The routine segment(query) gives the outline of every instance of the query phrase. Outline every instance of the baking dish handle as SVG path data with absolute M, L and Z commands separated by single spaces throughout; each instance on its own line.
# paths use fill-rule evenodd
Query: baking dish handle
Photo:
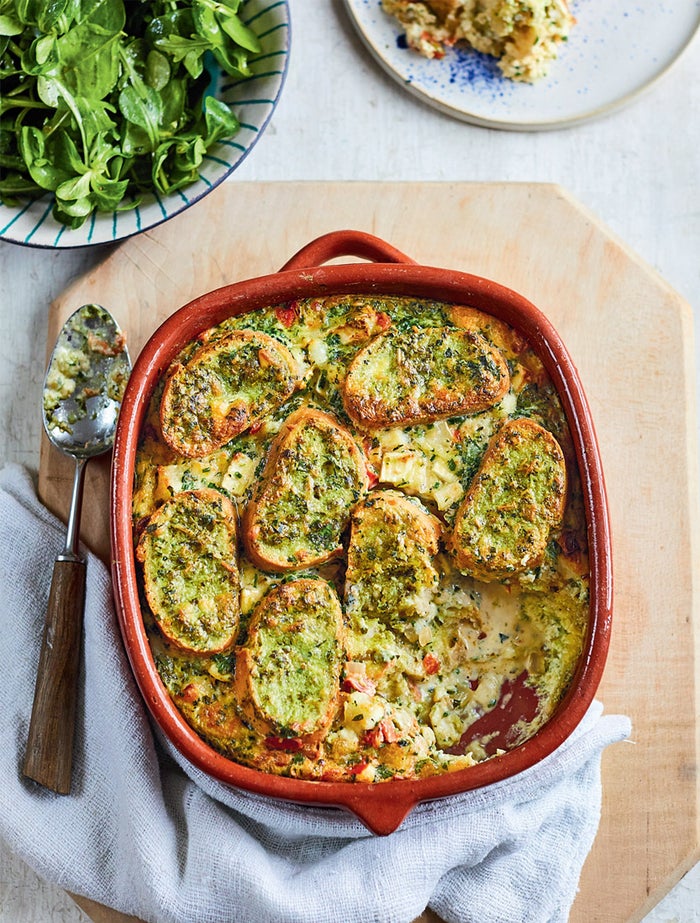
M 317 238 L 302 248 L 287 261 L 280 271 L 305 269 L 313 268 L 338 257 L 353 256 L 379 263 L 404 263 L 415 264 L 413 260 L 380 238 L 365 232 L 348 230 L 341 230 L 328 233 Z

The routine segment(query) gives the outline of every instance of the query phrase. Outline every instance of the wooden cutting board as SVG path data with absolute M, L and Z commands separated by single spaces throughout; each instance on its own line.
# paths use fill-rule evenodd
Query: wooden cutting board
M 596 423 L 606 475 L 614 537 L 615 609 L 612 647 L 599 696 L 609 713 L 626 713 L 633 721 L 632 741 L 611 746 L 603 757 L 603 810 L 599 834 L 584 868 L 571 919 L 574 923 L 639 921 L 698 858 L 698 676 L 698 498 L 692 314 L 677 294 L 562 189 L 552 185 L 436 183 L 231 183 L 224 185 L 179 217 L 116 248 L 98 268 L 76 282 L 51 305 L 49 339 L 52 343 L 61 322 L 79 305 L 96 300 L 112 310 L 126 331 L 133 357 L 162 320 L 195 296 L 221 285 L 277 270 L 299 248 L 322 233 L 347 227 L 375 233 L 421 263 L 475 272 L 518 290 L 545 312 L 565 340 L 582 377 Z M 108 464 L 90 463 L 82 536 L 96 552 L 108 557 Z M 40 471 L 40 493 L 50 507 L 65 517 L 73 469 L 44 443 Z M 124 921 L 123 915 L 77 899 L 97 923 Z

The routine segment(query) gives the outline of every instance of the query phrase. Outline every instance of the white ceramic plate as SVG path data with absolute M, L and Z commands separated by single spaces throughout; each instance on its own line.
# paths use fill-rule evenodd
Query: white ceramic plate
M 547 77 L 533 85 L 512 82 L 501 75 L 494 58 L 461 47 L 452 49 L 441 59 L 427 60 L 406 46 L 398 23 L 381 10 L 380 0 L 345 0 L 346 7 L 363 41 L 388 73 L 408 90 L 451 116 L 479 125 L 515 130 L 530 130 L 563 127 L 607 113 L 630 100 L 660 77 L 686 48 L 700 26 L 700 0 L 636 0 L 632 3 L 614 0 L 573 0 L 571 7 L 577 22 Z
M 240 130 L 231 140 L 219 143 L 206 154 L 198 179 L 191 186 L 166 197 L 154 195 L 145 196 L 136 208 L 120 212 L 94 214 L 78 229 L 69 229 L 54 220 L 51 213 L 54 198 L 49 195 L 14 208 L 0 203 L 0 239 L 32 246 L 52 248 L 69 248 L 117 241 L 149 229 L 178 214 L 204 196 L 229 175 L 248 154 L 264 131 L 279 98 L 287 71 L 290 42 L 290 14 L 287 0 L 248 0 L 243 12 L 244 21 L 257 33 L 263 51 L 250 66 L 255 76 L 236 82 L 220 71 L 216 75 L 215 95 L 229 103 L 240 120 Z

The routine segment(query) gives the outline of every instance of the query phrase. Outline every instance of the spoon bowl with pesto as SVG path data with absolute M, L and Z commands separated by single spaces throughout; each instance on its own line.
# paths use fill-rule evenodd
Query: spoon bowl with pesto
M 124 335 L 110 313 L 98 304 L 87 304 L 74 311 L 61 329 L 48 364 L 42 396 L 44 429 L 52 445 L 76 461 L 65 545 L 55 560 L 37 676 L 23 775 L 62 795 L 70 792 L 77 683 L 85 592 L 86 564 L 79 551 L 79 533 L 85 470 L 88 459 L 111 450 L 122 398 L 131 368 Z

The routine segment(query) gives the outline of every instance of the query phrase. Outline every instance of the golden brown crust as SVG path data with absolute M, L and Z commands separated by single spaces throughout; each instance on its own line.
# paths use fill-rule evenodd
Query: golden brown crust
M 235 330 L 223 336 L 206 342 L 184 364 L 176 361 L 169 370 L 160 405 L 160 421 L 163 437 L 173 450 L 188 457 L 201 457 L 211 453 L 264 417 L 288 399 L 301 382 L 298 364 L 286 346 L 278 340 L 262 332 L 250 330 Z
M 560 526 L 565 506 L 567 481 L 565 460 L 560 445 L 551 433 L 528 418 L 508 420 L 493 438 L 457 512 L 449 544 L 459 570 L 485 582 L 504 580 L 542 565 L 548 542 L 553 531 Z
M 403 332 L 392 330 L 375 338 L 355 356 L 349 367 L 343 388 L 344 407 L 349 417 L 360 429 L 373 430 L 395 426 L 428 423 L 455 415 L 476 413 L 492 407 L 503 398 L 509 389 L 510 379 L 506 359 L 479 332 L 444 327 L 440 328 L 416 328 Z
M 342 552 L 341 536 L 349 520 L 351 508 L 367 490 L 368 477 L 365 457 L 350 433 L 328 414 L 305 405 L 288 417 L 274 440 L 257 490 L 244 512 L 242 533 L 247 555 L 254 564 L 264 570 L 285 571 L 322 564 Z

